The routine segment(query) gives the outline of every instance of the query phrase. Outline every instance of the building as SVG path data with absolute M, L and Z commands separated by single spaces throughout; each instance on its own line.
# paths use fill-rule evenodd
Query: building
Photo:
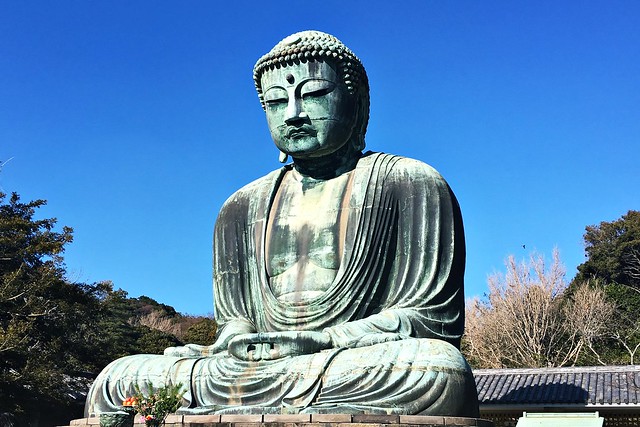
M 523 412 L 598 412 L 605 420 L 604 427 L 615 427 L 640 426 L 640 364 L 619 366 L 547 368 L 507 369 L 476 369 L 474 373 L 479 397 L 481 418 L 493 420 L 497 427 L 514 427 Z

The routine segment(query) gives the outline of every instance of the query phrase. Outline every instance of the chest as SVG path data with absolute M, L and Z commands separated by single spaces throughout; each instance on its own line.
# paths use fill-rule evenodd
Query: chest
M 285 176 L 277 192 L 270 210 L 269 221 L 272 226 L 281 230 L 286 228 L 292 232 L 299 232 L 306 228 L 321 229 L 334 226 L 338 220 L 341 212 L 345 209 L 347 190 L 347 184 L 349 180 L 349 174 L 345 174 L 330 180 L 315 180 L 308 178 L 302 178 L 293 172 L 289 172 Z
M 337 269 L 342 249 L 342 239 L 348 213 L 349 173 L 327 181 L 306 181 L 298 179 L 290 172 L 284 178 L 271 206 L 267 228 L 266 244 L 268 269 L 275 275 L 298 262 L 311 262 L 325 268 Z

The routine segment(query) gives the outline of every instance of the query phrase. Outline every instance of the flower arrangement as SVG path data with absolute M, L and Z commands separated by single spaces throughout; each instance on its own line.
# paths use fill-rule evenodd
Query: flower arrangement
M 129 397 L 124 400 L 122 404 L 123 408 L 123 410 L 129 414 L 134 414 L 137 412 L 135 408 L 135 406 L 137 403 L 137 401 L 135 397 Z
M 138 384 L 134 385 L 135 394 L 125 399 L 122 404 L 123 408 L 127 412 L 140 414 L 146 426 L 158 426 L 163 423 L 168 414 L 175 412 L 180 406 L 184 393 L 182 384 L 171 385 L 171 384 L 155 388 L 151 382 L 147 382 L 144 393 Z

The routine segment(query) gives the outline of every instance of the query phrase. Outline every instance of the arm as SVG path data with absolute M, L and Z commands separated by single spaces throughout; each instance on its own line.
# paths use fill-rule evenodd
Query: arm
M 251 242 L 246 239 L 249 216 L 248 212 L 249 200 L 244 191 L 240 190 L 230 197 L 223 205 L 216 221 L 213 240 L 214 304 L 215 317 L 220 325 L 215 343 L 209 346 L 191 344 L 181 347 L 172 347 L 165 350 L 165 355 L 184 357 L 200 357 L 213 355 L 226 351 L 231 340 L 238 335 L 248 334 L 256 332 L 256 328 L 250 316 L 250 292 L 246 264 L 250 259 L 249 255 L 254 250 L 250 246 Z
M 289 356 L 295 356 L 316 353 L 322 350 L 332 347 L 331 339 L 330 335 L 324 332 L 306 331 L 286 331 L 284 332 L 270 332 L 239 335 L 231 340 L 228 347 L 230 354 L 242 360 L 250 361 L 269 360 L 279 359 Z
M 353 256 L 360 264 L 344 273 L 346 289 L 366 289 L 366 293 L 355 292 L 347 298 L 360 305 L 361 318 L 353 316 L 351 321 L 333 325 L 323 330 L 331 335 L 334 346 L 361 346 L 381 340 L 400 339 L 405 337 L 442 339 L 457 346 L 463 331 L 464 317 L 463 283 L 465 251 L 462 217 L 455 197 L 442 177 L 428 165 L 411 159 L 395 158 L 386 168 L 380 167 L 378 175 L 374 174 L 367 188 L 367 197 L 379 203 L 363 203 L 368 207 L 361 222 L 365 226 L 355 230 Z
M 241 336 L 244 334 L 249 334 L 255 332 L 255 328 L 252 323 L 244 319 L 236 319 L 222 326 L 214 344 L 207 346 L 193 344 L 189 344 L 179 347 L 170 347 L 164 350 L 164 356 L 185 357 L 205 357 L 217 354 L 227 350 L 230 342 L 237 336 Z

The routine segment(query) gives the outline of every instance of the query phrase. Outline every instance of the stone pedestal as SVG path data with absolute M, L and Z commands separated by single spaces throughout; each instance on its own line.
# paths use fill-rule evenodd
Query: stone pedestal
M 339 414 L 304 414 L 288 415 L 266 414 L 262 415 L 169 415 L 165 423 L 165 427 L 421 427 L 444 426 L 459 426 L 494 427 L 493 422 L 486 420 L 473 418 L 411 415 L 373 415 L 361 414 L 357 415 Z M 97 427 L 99 423 L 99 418 L 86 418 L 74 420 L 70 423 L 70 427 Z M 138 424 L 141 418 L 137 415 L 135 427 L 144 427 L 144 424 Z

